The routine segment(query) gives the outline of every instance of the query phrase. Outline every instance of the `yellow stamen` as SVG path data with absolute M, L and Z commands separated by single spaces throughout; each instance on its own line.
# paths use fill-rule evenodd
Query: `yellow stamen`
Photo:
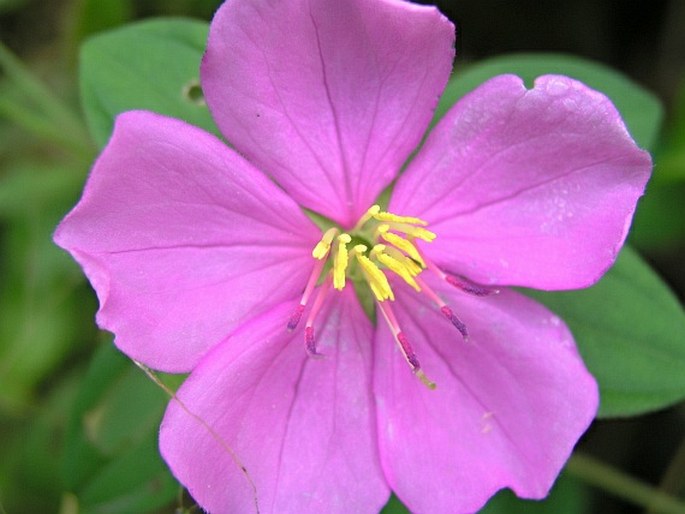
M 351 250 L 349 253 L 351 257 L 356 255 L 357 254 L 364 254 L 367 250 L 368 249 L 366 245 L 362 244 L 356 244 Z
M 416 217 L 404 216 L 396 215 L 385 211 L 383 212 L 377 212 L 373 215 L 374 219 L 380 221 L 398 223 L 403 223 L 415 225 L 426 226 L 429 224 L 425 221 Z
M 394 300 L 394 294 L 388 282 L 386 275 L 366 256 L 362 253 L 368 248 L 364 245 L 357 245 L 354 247 L 356 259 L 359 263 L 367 281 L 378 301 L 383 301 L 387 299 Z
M 399 251 L 399 250 L 392 246 L 386 246 L 384 252 L 388 254 L 396 260 L 400 261 L 408 270 L 412 276 L 416 276 L 420 274 L 423 270 L 417 263 Z
M 426 267 L 425 263 L 421 257 L 416 247 L 409 241 L 396 234 L 388 231 L 390 227 L 387 225 L 382 225 L 378 227 L 377 231 L 383 239 L 403 252 L 420 264 L 424 268 Z
M 345 233 L 343 233 L 337 237 L 338 245 L 334 258 L 333 269 L 333 287 L 338 290 L 343 290 L 345 286 L 345 278 L 349 260 L 347 244 L 351 242 L 351 236 Z
M 337 228 L 334 227 L 327 230 L 323 235 L 321 239 L 314 248 L 312 252 L 313 257 L 319 260 L 325 259 L 330 250 L 331 244 L 334 238 L 338 232 Z
M 361 228 L 364 224 L 372 218 L 376 216 L 380 211 L 380 205 L 372 205 L 366 212 L 359 220 L 355 226 L 353 230 L 357 230 Z
M 411 237 L 421 239 L 427 242 L 431 242 L 437 237 L 436 234 L 426 229 L 406 224 L 393 224 L 392 227 L 393 230 L 404 233 Z
M 376 257 L 378 261 L 403 279 L 408 284 L 419 293 L 421 289 L 406 266 L 400 261 L 385 253 L 383 253 L 387 245 L 379 244 L 372 249 L 371 255 Z
M 431 381 L 425 374 L 422 370 L 418 369 L 415 373 L 415 374 L 420 381 L 427 387 L 431 390 L 435 390 L 437 386 L 436 386 L 435 382 Z

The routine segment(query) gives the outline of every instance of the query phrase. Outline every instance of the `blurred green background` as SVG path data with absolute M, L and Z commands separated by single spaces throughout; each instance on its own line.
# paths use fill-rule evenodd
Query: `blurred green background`
M 209 21 L 219 0 L 0 0 L 0 37 L 7 50 L 0 51 L 0 408 L 0 514 L 170 512 L 192 509 L 192 502 L 171 478 L 156 452 L 156 430 L 167 397 L 139 370 L 113 349 L 110 336 L 97 331 L 93 321 L 97 303 L 79 268 L 51 242 L 51 234 L 59 220 L 77 200 L 97 147 L 88 134 L 79 102 L 78 67 L 80 44 L 89 36 L 134 20 L 156 16 L 187 16 Z M 665 122 L 653 149 L 656 169 L 646 197 L 641 201 L 630 241 L 669 283 L 681 302 L 685 296 L 685 73 L 685 3 L 678 0 L 643 2 L 577 0 L 568 3 L 534 0 L 464 0 L 437 4 L 456 23 L 458 32 L 456 74 L 487 57 L 522 51 L 564 52 L 596 60 L 619 70 L 658 96 L 665 108 Z M 681 404 L 636 418 L 597 421 L 580 443 L 580 450 L 676 498 L 685 492 L 685 405 Z M 646 512 L 580 480 L 584 461 L 578 461 L 561 478 L 549 502 L 536 505 L 515 501 L 505 492 L 487 508 L 490 513 L 546 512 L 597 513 Z M 394 499 L 386 511 L 405 512 Z

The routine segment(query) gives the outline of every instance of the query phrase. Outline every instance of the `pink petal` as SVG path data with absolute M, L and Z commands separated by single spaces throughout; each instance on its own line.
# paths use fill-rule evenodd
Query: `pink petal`
M 311 250 L 320 233 L 280 189 L 212 135 L 182 122 L 147 112 L 129 112 L 118 117 L 112 139 L 95 164 L 80 202 L 58 227 L 54 241 L 70 252 L 83 266 L 100 300 L 97 324 L 114 333 L 120 350 L 154 368 L 170 371 L 189 371 L 209 347 L 223 339 L 243 320 L 301 293 L 312 267 Z
M 229 141 L 261 169 L 269 172 L 299 203 L 347 226 L 353 225 L 395 175 L 421 139 L 450 72 L 453 55 L 454 28 L 435 8 L 388 0 L 293 0 L 276 2 L 265 0 L 243 0 L 224 3 L 214 17 L 202 69 L 202 87 L 216 122 Z
M 371 327 L 349 287 L 333 303 L 324 326 L 318 329 L 318 348 L 326 357 L 314 360 L 306 355 L 301 331 L 290 333 L 285 331 L 286 322 L 295 304 L 285 304 L 244 327 L 205 357 L 179 390 L 178 397 L 188 411 L 174 401 L 170 403 L 161 427 L 160 450 L 176 476 L 202 507 L 213 514 L 255 512 L 255 491 L 240 466 L 244 466 L 256 489 L 256 497 L 260 513 L 353 513 L 377 512 L 388 499 L 389 491 L 382 476 L 378 459 L 370 380 L 371 366 Z M 239 463 L 231 455 L 225 446 L 230 447 Z
M 415 350 L 425 372 L 438 386 L 430 391 L 412 375 L 383 323 L 378 326 L 373 389 L 376 393 L 381 461 L 391 487 L 412 512 L 444 512 L 463 513 L 477 511 L 499 488 L 510 487 L 523 498 L 541 498 L 546 495 L 576 442 L 594 417 L 598 403 L 597 385 L 578 356 L 571 334 L 560 319 L 535 302 L 509 290 L 487 298 L 472 297 L 453 290 L 440 291 L 470 330 L 470 341 L 464 342 L 457 330 L 419 295 L 404 286 L 395 305 L 402 328 Z
M 397 184 L 391 206 L 393 211 L 424 217 L 439 236 L 434 245 L 426 245 L 426 253 L 444 267 L 483 283 L 511 284 L 546 289 L 578 288 L 593 284 L 613 262 L 626 236 L 637 200 L 642 194 L 651 169 L 650 154 L 638 149 L 628 133 L 617 111 L 606 97 L 569 78 L 558 76 L 545 76 L 537 79 L 534 90 L 527 90 L 517 76 L 502 76 L 491 80 L 458 102 L 431 134 L 424 147 Z

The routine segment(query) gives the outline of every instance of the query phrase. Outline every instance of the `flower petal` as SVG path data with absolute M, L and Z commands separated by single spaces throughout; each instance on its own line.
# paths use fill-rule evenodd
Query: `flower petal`
M 286 321 L 295 304 L 286 304 L 250 323 L 206 356 L 178 391 L 178 400 L 169 404 L 160 432 L 160 450 L 173 472 L 203 508 L 214 514 L 255 512 L 255 493 L 260 513 L 280 512 L 317 513 L 378 512 L 388 499 L 389 491 L 380 471 L 370 384 L 371 362 L 371 327 L 349 288 L 335 301 L 317 338 L 319 349 L 326 357 L 314 360 L 306 355 L 301 333 L 285 332 Z
M 502 76 L 491 80 L 458 102 L 435 129 L 419 154 L 397 184 L 390 207 L 395 212 L 405 212 L 427 219 L 439 237 L 434 245 L 426 245 L 426 253 L 442 266 L 479 282 L 528 286 L 543 289 L 563 289 L 584 287 L 593 283 L 611 266 L 626 236 L 637 200 L 642 193 L 652 167 L 649 154 L 637 148 L 613 105 L 606 97 L 569 78 L 558 76 L 538 77 L 534 89 L 528 90 L 517 76 Z
M 118 117 L 112 139 L 94 166 L 80 202 L 59 226 L 54 239 L 82 264 L 101 301 L 97 319 L 99 326 L 115 333 L 117 346 L 131 357 L 159 370 L 189 371 L 208 348 L 226 337 L 240 322 L 300 293 L 312 268 L 310 251 L 321 233 L 279 188 L 212 135 L 182 122 L 147 112 L 129 112 Z
M 261 169 L 270 173 L 299 203 L 347 226 L 352 226 L 391 180 L 420 141 L 450 73 L 453 55 L 454 27 L 435 8 L 388 0 L 292 0 L 275 2 L 268 0 L 244 0 L 224 3 L 213 20 L 201 74 L 204 93 L 215 121 L 229 141 Z
M 471 339 L 466 342 L 451 324 L 406 287 L 397 294 L 397 316 L 426 373 L 438 386 L 430 391 L 412 375 L 383 323 L 378 326 L 374 379 L 377 405 L 381 461 L 391 487 L 412 512 L 475 512 L 500 488 L 509 487 L 523 498 L 541 498 L 546 495 L 576 442 L 594 417 L 598 403 L 597 385 L 578 356 L 571 334 L 560 319 L 532 300 L 510 291 L 486 298 L 473 297 L 453 291 L 440 291 L 469 329 Z

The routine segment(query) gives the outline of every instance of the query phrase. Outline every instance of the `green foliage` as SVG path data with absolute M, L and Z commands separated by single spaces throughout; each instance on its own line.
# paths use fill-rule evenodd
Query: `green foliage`
M 104 146 L 110 136 L 116 115 L 127 110 L 144 109 L 175 117 L 218 134 L 206 105 L 201 101 L 199 85 L 199 66 L 206 42 L 208 25 L 202 22 L 182 19 L 159 19 L 135 23 L 91 38 L 82 46 L 80 68 L 80 81 L 83 107 L 91 133 L 99 146 Z
M 663 116 L 663 110 L 657 98 L 617 71 L 595 62 L 568 55 L 535 53 L 537 54 L 514 54 L 496 57 L 465 66 L 463 70 L 457 68 L 444 93 L 435 114 L 435 119 L 440 119 L 454 102 L 487 80 L 498 75 L 510 73 L 520 76 L 530 88 L 536 77 L 547 74 L 562 74 L 572 77 L 605 94 L 612 100 L 623 117 L 630 132 L 639 145 L 648 149 L 652 148 L 658 136 Z
M 27 3 L 27 0 L 0 0 L 0 14 L 3 14 L 5 12 L 10 12 L 19 8 L 23 6 Z
M 10 514 L 56 513 L 64 488 L 59 466 L 62 455 L 64 434 L 62 428 L 65 422 L 65 416 L 80 386 L 78 374 L 72 373 L 53 383 L 48 394 L 35 404 L 35 410 L 30 416 L 20 417 L 0 417 L 0 455 L 0 512 Z
M 657 156 L 657 176 L 660 182 L 678 182 L 682 183 L 685 179 L 685 82 L 679 92 L 673 112 L 664 137 L 663 143 L 659 146 Z
M 157 431 L 168 397 L 108 341 L 99 348 L 82 383 L 69 418 L 63 469 L 68 489 L 77 494 L 82 514 L 99 514 L 119 512 L 145 513 L 171 503 L 178 492 L 178 487 L 159 455 L 157 447 Z
M 645 196 L 640 199 L 629 237 L 629 242 L 642 252 L 650 252 L 679 251 L 678 247 L 684 245 L 683 236 L 685 232 L 685 182 L 666 184 L 657 179 L 659 172 L 659 160 L 656 161 L 655 177 L 648 184 Z
M 86 35 L 92 34 L 121 25 L 123 23 L 130 20 L 133 14 L 133 4 L 132 0 L 79 0 L 76 4 L 74 16 L 76 23 L 74 30 L 74 36 L 77 41 L 81 41 Z
M 0 289 L 0 409 L 20 414 L 30 406 L 37 388 L 46 375 L 64 364 L 79 343 L 78 335 L 79 327 L 93 314 L 92 301 L 84 301 L 78 288 L 82 282 L 79 269 L 68 256 L 51 242 L 52 231 L 67 208 L 76 198 L 75 191 L 82 181 L 83 173 L 76 170 L 30 163 L 14 165 L 0 180 L 0 219 L 8 223 L 0 238 L 1 247 L 0 264 L 3 274 L 3 283 Z
M 682 400 L 685 395 L 685 313 L 672 292 L 636 253 L 625 247 L 613 268 L 594 286 L 584 290 L 560 292 L 525 291 L 531 296 L 542 302 L 564 319 L 572 330 L 585 362 L 599 383 L 601 395 L 600 417 L 630 416 L 655 410 Z

